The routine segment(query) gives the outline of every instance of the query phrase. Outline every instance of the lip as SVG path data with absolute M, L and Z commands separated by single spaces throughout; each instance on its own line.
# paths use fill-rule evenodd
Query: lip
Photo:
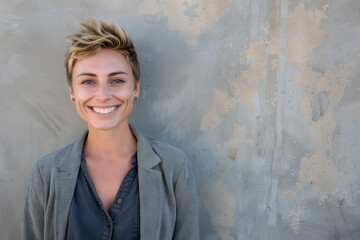
M 91 111 L 94 114 L 98 116 L 105 117 L 111 116 L 112 115 L 119 109 L 121 105 L 112 105 L 110 106 L 88 106 L 88 107 Z M 100 113 L 96 112 L 93 108 L 97 108 L 104 109 L 112 108 L 114 107 L 116 108 L 112 111 L 108 113 Z

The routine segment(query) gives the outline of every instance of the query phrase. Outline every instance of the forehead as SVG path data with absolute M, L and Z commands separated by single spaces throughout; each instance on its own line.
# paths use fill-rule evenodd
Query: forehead
M 114 50 L 108 49 L 101 49 L 100 52 L 95 55 L 88 58 L 83 59 L 76 62 L 73 69 L 73 76 L 77 77 L 77 75 L 85 72 L 89 73 L 93 73 L 97 75 L 108 74 L 113 72 L 117 72 L 121 71 L 126 73 L 130 76 L 132 76 L 132 70 L 125 57 L 120 53 Z

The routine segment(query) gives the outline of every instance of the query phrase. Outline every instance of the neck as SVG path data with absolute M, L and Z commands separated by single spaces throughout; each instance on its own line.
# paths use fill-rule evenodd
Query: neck
M 94 129 L 89 126 L 89 132 L 84 148 L 84 152 L 86 156 L 90 156 L 95 157 L 99 159 L 117 159 L 123 156 L 131 155 L 136 152 L 137 144 L 136 138 L 133 135 L 129 126 L 127 122 L 124 124 L 120 124 L 117 128 L 109 130 L 102 130 Z

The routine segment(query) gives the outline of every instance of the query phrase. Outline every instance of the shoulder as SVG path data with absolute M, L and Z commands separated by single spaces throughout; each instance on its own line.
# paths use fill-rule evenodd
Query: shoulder
M 172 159 L 180 163 L 186 161 L 187 158 L 185 152 L 177 147 L 174 146 L 168 143 L 158 139 L 150 137 L 148 137 L 148 140 L 154 151 L 159 157 L 162 157 L 166 159 Z
M 64 147 L 46 155 L 36 162 L 32 169 L 31 175 L 30 179 L 31 179 L 30 183 L 33 182 L 35 183 L 40 181 L 46 186 L 49 182 L 54 177 L 56 172 L 59 171 L 59 167 L 62 160 L 71 147 L 71 145 L 67 145 L 69 146 Z
M 33 174 L 38 171 L 41 175 L 45 175 L 54 171 L 66 171 L 76 166 L 75 160 L 79 155 L 79 160 L 80 162 L 81 153 L 83 145 L 84 140 L 87 135 L 87 132 L 82 135 L 74 142 L 53 152 L 46 155 L 36 162 L 33 168 Z
M 40 169 L 48 168 L 51 167 L 55 166 L 61 161 L 62 157 L 68 153 L 72 146 L 72 144 L 68 145 L 55 151 L 44 156 L 39 160 L 35 163 L 34 167 Z
M 171 175 L 176 178 L 179 176 L 180 172 L 184 171 L 188 171 L 188 160 L 186 155 L 184 151 L 168 143 L 161 140 L 150 137 L 148 137 L 148 140 L 150 145 L 155 153 L 160 159 L 161 160 L 160 165 L 163 170 L 164 175 Z

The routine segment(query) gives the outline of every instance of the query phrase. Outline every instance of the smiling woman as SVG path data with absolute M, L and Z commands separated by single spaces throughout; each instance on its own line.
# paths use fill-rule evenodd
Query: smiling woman
M 198 225 L 195 184 L 192 175 L 187 166 L 185 154 L 180 150 L 165 143 L 145 136 L 128 124 L 128 118 L 139 95 L 140 83 L 140 70 L 135 49 L 128 35 L 116 24 L 90 19 L 89 23 L 80 23 L 82 32 L 69 36 L 70 46 L 65 58 L 70 97 L 75 104 L 78 114 L 88 125 L 88 130 L 72 144 L 46 156 L 35 164 L 30 180 L 26 200 L 23 227 L 23 239 L 182 239 L 198 239 Z
M 138 96 L 139 92 L 139 81 L 135 81 L 131 68 L 122 54 L 112 49 L 102 49 L 95 55 L 77 62 L 74 66 L 72 76 L 72 84 L 69 88 L 71 98 L 76 99 L 75 103 L 78 114 L 83 120 L 89 123 L 88 125 L 90 132 L 93 128 L 107 130 L 108 129 L 128 127 L 127 119 L 132 109 L 134 98 Z

